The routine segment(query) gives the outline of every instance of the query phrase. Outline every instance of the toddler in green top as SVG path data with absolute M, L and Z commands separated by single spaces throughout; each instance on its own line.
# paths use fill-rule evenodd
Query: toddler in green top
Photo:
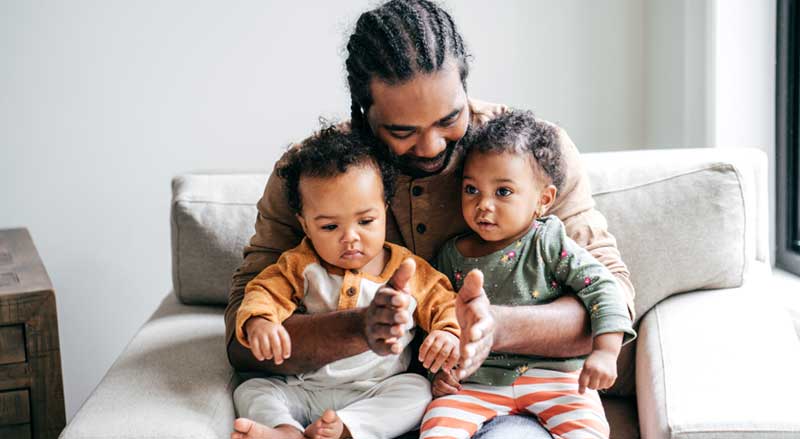
M 452 239 L 443 246 L 435 261 L 436 268 L 449 277 L 457 292 L 469 270 L 480 269 L 484 276 L 484 287 L 492 304 L 509 306 L 545 304 L 567 293 L 575 293 L 589 311 L 593 338 L 593 350 L 586 358 L 553 358 L 493 352 L 476 372 L 459 383 L 450 372 L 440 371 L 434 379 L 434 396 L 441 396 L 429 405 L 421 427 L 421 438 L 469 438 L 487 421 L 497 416 L 521 413 L 532 414 L 555 437 L 608 437 L 609 429 L 597 391 L 611 387 L 616 378 L 616 360 L 622 345 L 635 337 L 629 312 L 615 279 L 608 269 L 566 235 L 564 226 L 557 217 L 545 215 L 556 200 L 558 189 L 564 178 L 555 126 L 537 119 L 528 111 L 515 111 L 496 117 L 474 135 L 463 163 L 462 180 L 462 214 L 472 232 Z

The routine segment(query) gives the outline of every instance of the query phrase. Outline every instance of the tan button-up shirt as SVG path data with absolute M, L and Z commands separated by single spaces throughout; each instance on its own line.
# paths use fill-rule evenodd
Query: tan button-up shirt
M 396 193 L 391 202 L 387 218 L 386 240 L 401 245 L 430 261 L 441 246 L 451 237 L 469 230 L 462 217 L 460 201 L 461 184 L 456 173 L 461 157 L 455 154 L 447 168 L 438 174 L 416 179 L 403 175 L 398 176 Z M 614 237 L 609 233 L 605 217 L 594 208 L 588 177 L 579 158 L 579 152 L 565 131 L 558 128 L 565 173 L 564 182 L 555 202 L 548 213 L 558 216 L 566 226 L 567 235 L 585 248 L 614 274 L 619 282 L 632 317 L 634 292 L 627 267 L 622 260 Z M 234 274 L 225 317 L 227 343 L 234 337 L 236 313 L 242 301 L 246 284 L 265 268 L 277 261 L 282 252 L 296 247 L 304 236 L 302 229 L 288 205 L 281 180 L 274 172 L 268 180 L 264 194 L 257 205 L 259 213 L 255 225 L 256 232 L 244 250 L 244 260 Z M 479 125 L 508 110 L 506 106 L 470 100 L 471 124 Z

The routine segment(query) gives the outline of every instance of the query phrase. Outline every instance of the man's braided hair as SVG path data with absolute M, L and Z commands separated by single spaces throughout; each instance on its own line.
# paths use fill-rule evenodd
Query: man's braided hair
M 351 118 L 354 129 L 365 129 L 367 125 L 365 116 L 373 102 L 370 90 L 370 81 L 375 78 L 394 85 L 413 78 L 416 73 L 432 73 L 441 70 L 446 63 L 454 61 L 458 67 L 462 84 L 466 91 L 466 79 L 468 75 L 468 56 L 461 36 L 458 32 L 451 16 L 439 6 L 429 0 L 392 0 L 372 10 L 363 13 L 359 18 L 346 46 L 348 55 L 346 60 L 347 78 L 351 96 Z

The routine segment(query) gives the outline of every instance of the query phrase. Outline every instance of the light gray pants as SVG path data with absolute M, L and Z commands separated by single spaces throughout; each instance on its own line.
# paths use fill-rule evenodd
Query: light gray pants
M 289 385 L 279 378 L 255 378 L 244 382 L 234 391 L 234 402 L 239 416 L 251 419 L 272 428 L 282 424 L 293 426 L 303 432 L 307 426 L 319 418 L 326 409 L 334 410 L 355 439 L 382 438 L 393 438 L 418 428 L 426 407 L 431 400 L 430 383 L 420 375 L 407 373 L 393 376 L 382 381 L 367 390 L 342 387 L 317 390 L 306 389 L 299 385 Z

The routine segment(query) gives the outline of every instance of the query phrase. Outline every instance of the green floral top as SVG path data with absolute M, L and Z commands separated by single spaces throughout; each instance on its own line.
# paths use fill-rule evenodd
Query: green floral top
M 536 220 L 527 234 L 503 249 L 485 256 L 474 258 L 464 257 L 456 248 L 456 242 L 462 235 L 454 238 L 445 243 L 434 262 L 436 268 L 449 277 L 457 292 L 460 288 L 467 273 L 476 268 L 484 272 L 484 287 L 492 304 L 511 306 L 540 304 L 550 302 L 564 294 L 574 293 L 582 300 L 590 314 L 593 337 L 604 333 L 621 332 L 625 333 L 623 344 L 633 340 L 636 336 L 625 301 L 613 275 L 584 249 L 566 235 L 563 223 L 556 216 L 547 216 Z M 553 358 L 492 352 L 478 371 L 463 381 L 491 385 L 509 385 L 530 367 L 564 371 L 573 371 L 581 368 L 585 357 L 566 358 Z

